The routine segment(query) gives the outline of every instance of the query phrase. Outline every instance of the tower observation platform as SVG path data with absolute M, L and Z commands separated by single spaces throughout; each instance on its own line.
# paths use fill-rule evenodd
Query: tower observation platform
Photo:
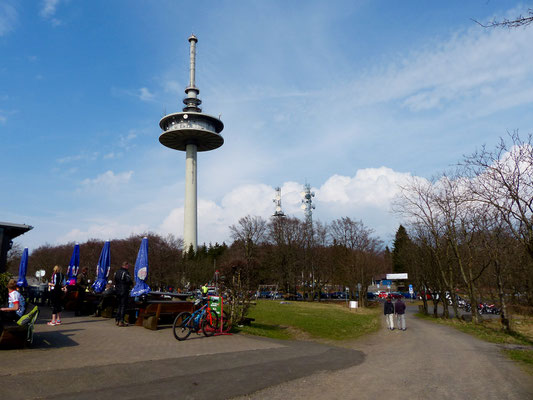
M 187 96 L 183 101 L 185 105 L 183 112 L 173 113 L 165 116 L 160 120 L 159 124 L 163 132 L 159 138 L 160 143 L 167 147 L 177 150 L 186 151 L 187 144 L 193 144 L 197 146 L 197 151 L 206 151 L 213 150 L 223 145 L 224 140 L 220 134 L 224 126 L 221 120 L 210 115 L 202 113 L 200 107 L 201 101 L 198 97 L 200 91 L 195 85 L 196 44 L 198 40 L 193 34 L 188 39 L 190 43 L 190 80 L 189 85 L 185 90 Z
M 198 97 L 200 91 L 195 85 L 196 44 L 198 40 L 196 36 L 192 35 L 188 38 L 190 45 L 190 80 L 185 92 L 187 96 L 183 101 L 185 105 L 183 111 L 166 115 L 160 120 L 159 125 L 163 132 L 159 138 L 160 143 L 169 148 L 186 152 L 184 222 L 184 251 L 188 252 L 192 246 L 193 251 L 197 251 L 197 152 L 203 152 L 217 149 L 223 145 L 224 140 L 220 133 L 225 127 L 220 119 L 203 113 L 200 107 L 201 101 Z

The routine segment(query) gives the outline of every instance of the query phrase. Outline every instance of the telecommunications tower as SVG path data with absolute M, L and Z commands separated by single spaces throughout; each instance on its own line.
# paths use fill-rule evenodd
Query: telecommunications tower
M 272 215 L 275 217 L 284 217 L 285 215 L 282 210 L 281 203 L 281 189 L 280 187 L 276 187 L 275 190 L 276 190 L 276 194 L 274 199 L 273 200 L 273 201 L 275 204 L 276 205 L 274 214 Z
M 302 202 L 301 209 L 304 210 L 305 215 L 306 223 L 309 227 L 312 227 L 312 210 L 315 209 L 315 205 L 312 203 L 312 199 L 315 195 L 315 193 L 311 191 L 311 186 L 307 183 L 304 186 L 304 191 L 301 192 L 302 199 L 301 202 Z
M 190 80 L 185 92 L 187 96 L 183 101 L 185 105 L 182 112 L 173 113 L 165 116 L 158 122 L 163 132 L 159 138 L 160 143 L 169 148 L 186 152 L 185 187 L 184 222 L 184 249 L 186 253 L 192 247 L 195 252 L 197 251 L 197 152 L 213 150 L 223 145 L 224 140 L 220 134 L 224 126 L 220 119 L 203 113 L 200 107 L 201 101 L 198 97 L 200 91 L 195 85 L 196 44 L 199 40 L 193 34 L 187 39 L 190 43 Z

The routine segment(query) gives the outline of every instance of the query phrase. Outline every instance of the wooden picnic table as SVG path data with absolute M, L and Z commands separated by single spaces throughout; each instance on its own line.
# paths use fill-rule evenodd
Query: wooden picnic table
M 185 300 L 193 295 L 189 292 L 184 293 L 172 292 L 165 292 L 153 291 L 147 294 L 149 300 L 164 299 L 168 299 L 177 298 L 181 300 Z
M 153 330 L 157 330 L 159 324 L 162 318 L 172 319 L 173 320 L 177 314 L 184 311 L 191 312 L 194 310 L 194 303 L 192 302 L 180 300 L 152 299 L 140 304 L 139 307 L 139 313 L 135 325 L 144 327 Z

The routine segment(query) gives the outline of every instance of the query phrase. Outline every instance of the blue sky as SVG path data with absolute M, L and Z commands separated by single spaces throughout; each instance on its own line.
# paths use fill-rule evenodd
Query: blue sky
M 407 176 L 433 177 L 484 144 L 492 146 L 508 131 L 533 132 L 533 29 L 483 29 L 470 19 L 485 21 L 524 14 L 533 4 L 508 1 L 266 1 L 101 1 L 61 0 L 29 1 L 5 0 L 0 4 L 0 155 L 3 169 L 0 178 L 0 221 L 31 224 L 35 229 L 16 240 L 31 249 L 43 244 L 126 237 L 133 233 L 152 232 L 182 236 L 185 155 L 160 145 L 158 120 L 166 113 L 180 111 L 188 78 L 188 37 L 192 32 L 199 38 L 196 81 L 205 112 L 223 119 L 225 144 L 217 150 L 198 154 L 199 242 L 229 241 L 229 226 L 247 214 L 269 217 L 274 210 L 274 188 L 281 185 L 283 211 L 302 218 L 299 192 L 306 181 L 316 190 L 314 218 L 327 222 L 343 216 L 360 219 L 386 241 L 390 241 L 400 221 L 390 211 L 390 202 Z

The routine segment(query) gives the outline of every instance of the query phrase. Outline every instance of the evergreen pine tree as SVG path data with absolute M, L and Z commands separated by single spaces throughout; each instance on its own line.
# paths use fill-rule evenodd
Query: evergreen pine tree
M 394 243 L 393 241 L 392 260 L 393 273 L 404 273 L 408 271 L 408 266 L 406 260 L 408 259 L 407 254 L 411 240 L 410 239 L 405 228 L 401 224 L 396 233 Z

